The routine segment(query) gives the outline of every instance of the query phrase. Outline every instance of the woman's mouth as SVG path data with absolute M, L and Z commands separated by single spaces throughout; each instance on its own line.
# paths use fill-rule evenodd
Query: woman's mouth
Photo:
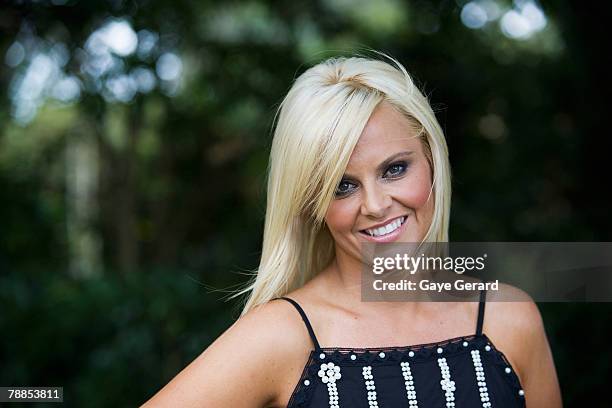
M 394 241 L 403 229 L 408 216 L 400 216 L 379 227 L 362 230 L 359 231 L 360 234 L 364 236 L 367 240 L 375 242 L 387 242 Z

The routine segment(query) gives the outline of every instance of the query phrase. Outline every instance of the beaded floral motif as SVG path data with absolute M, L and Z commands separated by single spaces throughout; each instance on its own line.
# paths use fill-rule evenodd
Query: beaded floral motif
M 366 391 L 367 389 L 367 394 L 368 404 L 370 408 L 377 408 L 378 404 L 374 381 L 372 373 L 372 366 L 364 366 L 362 369 L 362 374 L 365 381 Z
M 455 387 L 455 382 L 451 380 L 450 370 L 449 369 L 446 358 L 442 357 L 443 358 L 438 358 L 438 364 L 440 368 L 442 379 L 440 382 L 442 390 L 445 392 L 446 403 L 446 407 L 449 408 L 455 407 L 455 399 L 454 395 Z
M 477 383 L 483 408 L 490 408 L 492 407 L 491 403 L 489 399 L 488 390 L 487 386 L 483 367 L 479 350 L 472 350 L 471 353 L 473 363 L 475 370 Z
M 401 362 L 400 364 L 402 369 L 402 373 L 404 378 L 407 395 L 408 402 L 410 408 L 418 408 L 418 403 L 416 397 L 416 392 L 410 366 L 408 362 Z
M 321 364 L 320 369 L 318 372 L 318 375 L 321 379 L 323 383 L 327 385 L 328 392 L 329 396 L 329 408 L 339 408 L 339 399 L 336 381 L 341 378 L 340 367 L 336 365 L 332 362 Z

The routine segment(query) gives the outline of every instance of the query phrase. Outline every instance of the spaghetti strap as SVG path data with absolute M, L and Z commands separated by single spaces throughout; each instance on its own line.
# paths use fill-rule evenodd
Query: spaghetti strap
M 486 289 L 485 291 L 484 289 L 480 291 L 480 295 L 477 320 L 476 333 L 478 336 L 482 334 L 482 331 L 484 316 L 486 301 Z
M 279 299 L 283 299 L 289 301 L 297 310 L 300 314 L 305 324 L 312 341 L 314 345 L 316 351 L 320 351 L 320 346 L 316 337 L 313 329 L 304 311 L 300 305 L 294 300 L 290 298 L 286 297 L 279 297 L 272 300 Z

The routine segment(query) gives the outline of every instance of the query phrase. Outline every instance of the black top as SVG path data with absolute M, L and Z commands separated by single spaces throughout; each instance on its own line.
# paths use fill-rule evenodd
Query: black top
M 440 342 L 407 346 L 368 348 L 320 347 L 312 327 L 304 311 L 295 300 L 285 297 L 275 298 L 286 300 L 293 304 L 302 317 L 314 345 L 300 379 L 293 392 L 287 408 L 307 407 L 318 408 L 391 408 L 484 407 L 525 407 L 525 396 L 518 378 L 509 362 L 482 331 L 486 292 L 481 290 L 475 334 L 445 340 Z

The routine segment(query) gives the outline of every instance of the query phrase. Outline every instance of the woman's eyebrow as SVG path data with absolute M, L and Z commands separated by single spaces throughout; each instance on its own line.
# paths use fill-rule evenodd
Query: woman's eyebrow
M 412 155 L 415 151 L 401 151 L 390 156 L 377 166 L 377 171 L 380 172 L 384 171 L 388 167 L 390 163 L 399 158 Z M 345 173 L 344 176 L 345 179 L 356 179 L 356 178 L 348 173 Z

